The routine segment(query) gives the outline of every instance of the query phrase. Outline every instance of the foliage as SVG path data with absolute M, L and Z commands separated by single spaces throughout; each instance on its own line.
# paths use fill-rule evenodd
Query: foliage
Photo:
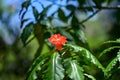
M 28 71 L 27 75 L 26 80 L 73 80 L 86 80 L 90 79 L 95 80 L 99 80 L 99 77 L 96 76 L 96 74 L 103 74 L 101 75 L 100 75 L 101 79 L 105 79 L 109 80 L 113 78 L 110 78 L 115 76 L 113 75 L 118 75 L 115 73 L 119 72 L 120 54 L 120 49 L 119 51 L 120 46 L 119 43 L 120 43 L 119 39 L 118 39 L 114 41 L 109 41 L 104 43 L 103 46 L 105 45 L 112 44 L 107 48 L 102 50 L 102 52 L 99 51 L 99 58 L 95 55 L 93 51 L 90 50 L 84 31 L 85 27 L 83 23 L 99 12 L 102 8 L 102 3 L 106 2 L 108 4 L 112 1 L 110 0 L 93 0 L 93 4 L 94 3 L 96 7 L 88 7 L 84 8 L 84 5 L 87 5 L 87 0 L 81 1 L 83 0 L 77 0 L 75 1 L 79 4 L 78 5 L 68 4 L 64 5 L 58 4 L 54 1 L 46 7 L 42 5 L 41 1 L 34 1 L 38 2 L 43 9 L 41 12 L 38 11 L 36 6 L 34 4 L 33 6 L 34 0 L 32 3 L 32 0 L 27 0 L 22 4 L 22 8 L 20 12 L 21 20 L 21 28 L 23 28 L 23 33 L 22 31 L 21 37 L 22 41 L 25 46 L 35 37 L 38 41 L 39 47 L 35 54 L 35 57 L 33 62 Z M 49 42 L 48 38 L 54 34 L 55 34 L 58 33 L 67 37 L 67 44 L 64 44 L 63 49 L 59 51 L 58 50 L 54 50 L 54 46 Z M 78 12 L 83 12 L 86 14 L 89 12 L 93 12 L 93 15 L 91 15 L 87 18 L 84 20 L 80 20 L 76 13 Z M 115 50 L 114 56 L 112 57 L 105 63 L 102 61 L 101 57 L 106 55 L 110 52 L 112 52 L 112 50 Z M 31 21 L 30 22 L 31 18 L 25 19 L 25 15 L 30 7 L 36 22 Z M 54 12 L 52 12 L 50 16 L 48 14 L 49 10 L 54 6 L 52 5 L 58 5 L 58 9 Z M 42 53 L 42 49 L 45 44 L 49 48 L 49 52 L 47 53 Z M 71 12 L 67 16 L 64 10 L 65 9 Z M 30 39 L 27 38 L 29 38 L 32 33 L 34 37 Z M 55 20 L 57 19 L 59 22 L 59 24 L 56 24 Z M 66 0 L 66 3 L 68 3 L 72 0 Z M 24 27 L 23 25 L 25 25 L 25 29 Z M 65 25 L 60 25 L 63 24 Z M 91 72 L 93 71 L 94 73 Z

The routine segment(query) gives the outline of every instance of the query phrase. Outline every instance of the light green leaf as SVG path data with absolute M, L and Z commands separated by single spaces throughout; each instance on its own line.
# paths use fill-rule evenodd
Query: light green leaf
M 117 54 L 117 58 L 120 63 L 120 49 L 119 52 Z
M 59 54 L 57 53 L 59 52 L 54 52 L 51 57 L 49 63 L 48 61 L 48 66 L 46 71 L 45 72 L 45 80 L 62 80 L 64 77 L 64 69 L 62 65 L 62 60 Z
M 71 79 L 74 80 L 84 80 L 83 70 L 79 65 L 76 60 L 73 60 L 70 58 L 66 59 L 65 59 L 64 63 L 65 61 L 64 65 L 65 63 L 66 71 L 66 72 Z
M 88 74 L 83 74 L 86 76 L 90 79 L 92 80 L 96 80 L 93 76 Z
M 120 39 L 119 38 L 114 41 L 107 41 L 102 44 L 102 45 L 107 44 L 114 44 L 112 43 L 117 44 L 118 43 L 119 44 L 120 43 Z

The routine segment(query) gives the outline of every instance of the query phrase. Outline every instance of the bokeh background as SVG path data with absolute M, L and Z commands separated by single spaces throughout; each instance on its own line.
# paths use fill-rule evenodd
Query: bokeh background
M 26 73 L 34 57 L 34 53 L 35 53 L 38 47 L 38 45 L 36 39 L 35 39 L 29 43 L 26 47 L 24 47 L 21 41 L 20 36 L 22 32 L 22 29 L 20 29 L 20 19 L 19 14 L 21 7 L 22 2 L 26 1 L 24 0 L 0 0 L 0 80 L 24 80 Z M 97 52 L 98 48 L 102 42 L 109 40 L 114 40 L 120 37 L 120 9 L 110 9 L 108 10 L 103 10 L 101 11 L 89 20 L 84 23 L 85 27 L 85 32 L 89 45 L 91 49 L 92 50 Z M 116 5 L 120 5 L 120 0 L 113 0 L 109 5 L 115 6 Z M 86 13 L 88 14 L 80 13 L 80 19 L 84 19 L 83 20 L 87 17 L 93 13 Z M 32 16 L 32 14 L 27 14 L 26 17 L 28 16 Z M 37 7 L 41 10 L 42 10 L 39 6 Z M 48 3 L 44 4 L 44 2 L 43 1 L 43 5 L 45 5 Z M 102 4 L 105 5 L 106 5 L 106 3 Z M 57 0 L 59 1 L 61 0 Z M 53 8 L 52 10 L 54 10 Z M 44 50 L 43 52 L 45 52 Z

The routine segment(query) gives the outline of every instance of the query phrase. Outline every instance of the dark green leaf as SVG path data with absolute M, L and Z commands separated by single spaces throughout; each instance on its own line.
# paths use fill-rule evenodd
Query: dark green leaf
M 77 8 L 73 5 L 67 5 L 66 8 L 71 11 L 73 11 Z
M 28 0 L 22 3 L 22 7 L 19 13 L 19 16 L 21 14 L 24 8 L 26 8 L 26 12 L 28 8 L 28 7 L 30 4 L 30 0 Z M 24 13 L 26 13 L 25 11 Z M 24 15 L 23 13 L 22 15 Z
M 97 7 L 98 5 L 98 7 L 101 6 L 101 4 L 106 0 L 93 0 Z
M 37 9 L 33 6 L 32 7 L 34 16 L 37 21 L 39 14 Z
M 64 11 L 63 10 L 59 8 L 58 12 L 58 16 L 62 21 L 66 22 L 68 19 L 65 15 Z
M 72 21 L 71 22 L 72 27 L 74 27 L 77 28 L 78 27 L 78 23 L 79 23 L 78 19 L 76 18 L 76 16 L 74 16 L 72 17 Z M 77 27 L 76 26 L 77 26 Z
M 32 27 L 33 23 L 32 22 L 28 24 L 24 29 L 21 36 L 22 41 L 25 46 L 25 44 L 28 38 L 31 34 L 33 31 L 33 25 Z
M 54 52 L 51 57 L 49 63 L 48 61 L 48 66 L 45 72 L 45 80 L 62 80 L 64 77 L 64 69 L 62 65 L 62 60 L 59 54 L 57 53 L 59 52 Z
M 81 7 L 85 4 L 86 0 L 78 0 L 79 6 Z
M 47 6 L 40 14 L 39 13 L 40 17 L 39 21 L 43 20 L 44 18 L 45 17 L 46 17 L 47 12 L 52 5 Z
M 25 22 L 26 22 L 31 19 L 24 19 L 20 21 L 22 22 L 21 23 L 20 28 L 22 28 Z
M 82 28 L 81 28 L 77 25 L 73 26 L 73 28 L 74 32 L 70 34 L 74 35 L 73 36 L 76 42 L 76 44 L 77 44 L 86 48 L 89 49 L 88 42 L 85 34 Z
M 22 3 L 22 7 L 28 7 L 30 4 L 30 0 L 28 0 Z
M 57 32 L 67 37 L 67 41 L 68 40 L 74 43 L 74 39 L 73 36 L 68 32 L 64 30 L 66 29 L 58 28 L 57 28 Z

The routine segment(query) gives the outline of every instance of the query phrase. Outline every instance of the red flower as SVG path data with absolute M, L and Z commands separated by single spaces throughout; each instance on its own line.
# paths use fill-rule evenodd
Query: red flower
M 62 45 L 66 43 L 67 41 L 65 36 L 61 36 L 60 34 L 56 34 L 52 35 L 49 39 L 49 41 L 54 45 L 55 45 L 57 50 L 61 50 L 62 49 Z

